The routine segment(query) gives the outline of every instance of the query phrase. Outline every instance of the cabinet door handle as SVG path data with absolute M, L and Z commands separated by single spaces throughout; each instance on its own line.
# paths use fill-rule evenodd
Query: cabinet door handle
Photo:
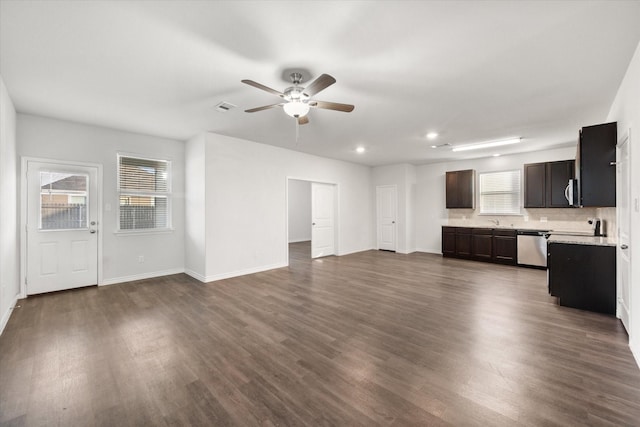
M 564 194 L 567 201 L 568 202 L 570 203 L 571 202 L 569 196 L 569 191 L 571 184 L 572 183 L 568 183 L 565 189 L 565 190 Z

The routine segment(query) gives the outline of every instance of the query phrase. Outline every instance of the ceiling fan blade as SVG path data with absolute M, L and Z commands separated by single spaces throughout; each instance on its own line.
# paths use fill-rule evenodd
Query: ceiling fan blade
M 327 74 L 323 74 L 315 80 L 304 89 L 304 93 L 310 97 L 325 89 L 336 82 L 335 78 Z
M 274 104 L 258 107 L 246 110 L 245 111 L 245 112 L 250 113 L 261 111 L 269 109 L 276 107 L 280 107 L 284 105 L 283 103 L 278 103 L 280 104 Z
M 265 91 L 284 98 L 284 94 L 280 92 L 268 87 L 254 81 L 245 79 L 246 80 L 241 80 L 241 82 Z
M 307 115 L 304 116 L 298 117 L 298 119 L 297 120 L 299 125 L 309 124 L 309 119 Z
M 345 112 L 351 112 L 355 108 L 354 105 L 338 103 L 333 102 L 317 101 L 308 102 L 310 106 L 316 108 L 326 109 Z

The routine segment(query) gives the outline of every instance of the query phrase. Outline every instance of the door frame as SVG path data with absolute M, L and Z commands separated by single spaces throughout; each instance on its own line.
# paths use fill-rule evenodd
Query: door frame
M 54 159 L 41 158 L 25 156 L 21 157 L 20 182 L 20 298 L 27 298 L 27 292 L 26 282 L 27 262 L 27 198 L 28 179 L 27 172 L 29 163 L 46 163 L 63 166 L 67 165 L 72 166 L 92 167 L 96 168 L 97 174 L 97 220 L 98 224 L 97 249 L 97 285 L 100 286 L 103 281 L 103 265 L 102 258 L 104 229 L 103 224 L 103 168 L 102 164 Z
M 632 153 L 631 138 L 631 130 L 629 127 L 618 140 L 616 146 L 616 161 L 620 161 L 620 147 L 626 144 L 628 162 L 627 167 L 628 168 L 627 175 L 628 180 L 627 184 L 627 194 L 623 195 L 620 193 L 618 177 L 616 175 L 616 205 L 619 206 L 618 198 L 624 197 L 628 197 L 628 219 L 627 217 L 628 227 L 629 243 L 631 243 L 631 234 L 633 226 L 632 213 L 634 208 L 631 185 L 633 182 L 633 173 L 630 162 Z M 629 280 L 629 301 L 625 301 L 629 306 L 628 318 L 629 328 L 626 333 L 631 337 L 632 335 L 631 330 L 633 323 L 633 312 L 632 308 L 633 298 L 633 284 L 631 280 L 633 276 L 633 265 L 631 257 L 631 251 L 628 255 L 629 260 L 627 280 Z M 621 295 L 619 263 L 616 264 L 616 317 L 621 320 L 621 306 L 620 301 Z M 620 257 L 620 235 L 621 213 L 619 209 L 616 209 L 616 225 L 615 236 L 618 243 L 616 246 L 616 256 L 619 261 Z M 626 331 L 626 325 L 622 322 L 625 329 Z
M 389 184 L 387 185 L 380 185 L 376 186 L 376 195 L 375 199 L 376 209 L 376 249 L 380 251 L 380 208 L 378 195 L 379 189 L 386 188 L 393 188 L 395 193 L 395 210 L 394 231 L 394 247 L 393 251 L 398 253 L 398 189 L 396 184 Z
M 289 187 L 289 181 L 292 180 L 303 181 L 311 183 L 325 184 L 334 186 L 334 210 L 333 214 L 334 238 L 334 248 L 335 256 L 340 256 L 339 243 L 339 227 L 340 207 L 339 203 L 340 197 L 340 185 L 335 182 L 326 181 L 303 177 L 291 176 L 285 176 L 285 214 L 284 218 L 285 224 L 285 245 L 286 265 L 289 266 Z M 311 199 L 308 203 L 312 203 Z

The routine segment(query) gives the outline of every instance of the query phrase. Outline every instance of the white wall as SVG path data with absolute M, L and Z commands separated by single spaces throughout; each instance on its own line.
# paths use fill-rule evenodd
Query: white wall
M 477 173 L 491 171 L 522 169 L 524 164 L 531 163 L 571 159 L 575 158 L 575 147 L 526 153 L 505 156 L 441 163 L 418 166 L 416 170 L 417 177 L 415 201 L 416 235 L 416 246 L 419 251 L 435 253 L 441 253 L 441 226 L 447 224 L 450 214 L 445 207 L 445 172 L 454 170 L 475 169 Z M 570 210 L 561 210 L 544 209 L 542 215 L 547 216 Z M 587 211 L 583 210 L 580 214 L 586 218 L 595 215 L 595 209 Z M 466 215 L 475 215 L 475 211 L 467 210 Z M 513 217 L 509 221 L 516 221 Z M 487 220 L 486 224 L 491 225 Z
M 372 193 L 374 198 L 372 208 L 374 215 L 374 239 L 376 235 L 377 219 L 376 220 L 377 202 L 375 199 L 376 187 L 387 185 L 395 185 L 397 190 L 397 216 L 396 220 L 397 240 L 397 252 L 402 253 L 410 253 L 415 251 L 414 207 L 414 203 L 416 179 L 416 167 L 409 164 L 398 164 L 393 165 L 374 167 L 372 170 Z
M 18 258 L 19 248 L 17 210 L 17 177 L 16 132 L 16 112 L 2 78 L 0 76 L 0 334 L 4 328 L 20 291 L 19 282 L 19 263 Z
M 640 199 L 640 162 L 640 44 L 639 44 L 623 79 L 609 113 L 606 121 L 618 121 L 618 134 L 619 138 L 630 128 L 630 152 L 631 156 L 630 165 L 631 200 L 629 204 L 632 208 L 631 217 L 631 236 L 630 240 L 631 260 L 631 274 L 630 279 L 631 285 L 630 346 L 639 365 L 640 365 L 640 212 L 637 207 Z
M 311 182 L 292 179 L 289 180 L 288 195 L 288 227 L 289 243 L 311 241 L 311 223 L 312 219 L 311 204 Z
M 23 156 L 101 164 L 103 168 L 103 223 L 100 229 L 103 240 L 103 273 L 102 284 L 109 284 L 184 271 L 184 143 L 172 140 L 36 116 L 19 114 L 17 122 L 18 155 Z M 173 232 L 159 234 L 142 234 L 136 235 L 116 234 L 118 209 L 117 176 L 117 152 L 122 152 L 172 161 L 172 189 L 173 195 L 172 216 Z M 144 256 L 144 263 L 137 262 L 140 255 Z
M 185 146 L 185 212 L 189 213 L 185 225 L 185 271 L 190 275 L 204 282 L 205 275 L 206 243 L 205 235 L 206 231 L 205 211 L 206 199 L 205 183 L 206 179 L 205 154 L 205 138 L 203 133 L 189 140 Z
M 206 247 L 205 282 L 284 266 L 288 265 L 286 230 L 286 186 L 287 177 L 312 181 L 338 184 L 338 212 L 337 222 L 339 237 L 337 244 L 337 255 L 372 249 L 371 176 L 369 167 L 309 155 L 285 149 L 215 134 L 209 133 L 205 135 L 206 178 L 205 229 Z

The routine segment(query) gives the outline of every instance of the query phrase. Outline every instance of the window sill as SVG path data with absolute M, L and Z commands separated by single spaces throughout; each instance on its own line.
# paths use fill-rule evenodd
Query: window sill
M 113 234 L 117 236 L 134 236 L 153 235 L 170 234 L 174 232 L 174 228 L 169 228 L 167 229 L 159 229 L 137 230 L 116 230 Z

